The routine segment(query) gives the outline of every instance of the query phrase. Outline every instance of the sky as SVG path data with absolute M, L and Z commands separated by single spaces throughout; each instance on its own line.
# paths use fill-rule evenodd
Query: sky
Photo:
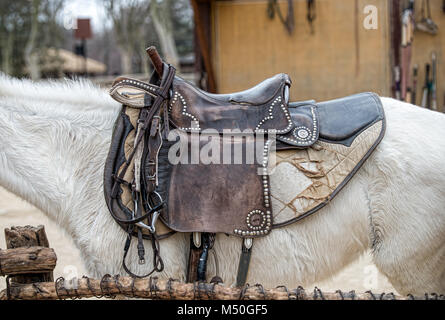
M 104 25 L 110 22 L 108 18 L 104 8 L 100 0 L 71 0 L 66 2 L 62 15 L 63 23 L 66 29 L 72 28 L 73 22 L 75 22 L 77 18 L 90 18 L 92 26 L 93 32 L 98 31 L 103 29 Z

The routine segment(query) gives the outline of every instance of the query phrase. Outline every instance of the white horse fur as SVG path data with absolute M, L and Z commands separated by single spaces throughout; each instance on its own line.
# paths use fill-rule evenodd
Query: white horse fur
M 260 283 L 269 288 L 281 284 L 293 287 L 313 283 L 330 277 L 356 259 L 370 248 L 376 265 L 400 294 L 445 293 L 445 115 L 388 98 L 382 98 L 387 120 L 386 136 L 371 156 L 343 190 L 331 203 L 313 215 L 288 227 L 273 230 L 269 236 L 255 240 L 248 279 L 249 284 Z M 16 80 L 3 75 L 0 79 L 0 185 L 33 204 L 60 225 L 73 239 L 91 276 L 100 277 L 107 273 L 126 275 L 121 265 L 126 234 L 111 217 L 105 203 L 102 190 L 103 168 L 111 138 L 112 128 L 121 106 L 108 96 L 106 91 L 84 81 L 53 82 L 35 84 L 26 80 Z M 160 276 L 184 280 L 190 235 L 179 233 L 160 242 L 165 269 Z M 233 284 L 236 276 L 241 244 L 241 239 L 218 234 L 215 247 L 219 262 L 219 272 L 226 285 Z M 131 270 L 141 274 L 151 269 L 151 244 L 146 241 L 146 265 L 138 265 L 136 244 L 134 240 L 127 259 Z M 214 273 L 213 261 L 209 258 L 209 275 Z

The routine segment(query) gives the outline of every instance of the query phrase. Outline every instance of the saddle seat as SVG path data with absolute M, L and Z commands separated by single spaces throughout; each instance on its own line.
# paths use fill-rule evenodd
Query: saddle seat
M 263 105 L 268 102 L 271 98 L 275 96 L 282 86 L 283 82 L 287 82 L 291 84 L 289 77 L 285 74 L 281 73 L 267 79 L 249 89 L 243 91 L 231 93 L 223 94 L 214 94 L 198 89 L 200 93 L 206 96 L 210 99 L 216 100 L 228 103 L 240 104 L 257 105 Z
M 264 81 L 252 88 L 242 92 L 226 94 L 211 94 L 198 88 L 176 76 L 172 85 L 172 98 L 169 105 L 170 121 L 176 128 L 189 132 L 196 130 L 200 131 L 208 129 L 216 130 L 220 134 L 226 129 L 243 131 L 248 130 L 258 132 L 283 134 L 291 131 L 293 124 L 288 110 L 289 90 L 291 82 L 287 74 L 279 74 Z
M 197 88 L 176 75 L 171 88 L 172 96 L 169 105 L 170 122 L 177 128 L 187 132 L 198 130 L 213 129 L 221 133 L 226 129 L 243 131 L 248 130 L 259 132 L 284 134 L 291 130 L 293 126 L 288 109 L 289 91 L 291 81 L 288 75 L 282 73 L 265 80 L 252 88 L 240 92 L 227 94 L 212 94 Z M 141 109 L 150 104 L 148 97 L 156 97 L 159 88 L 156 84 L 143 82 L 138 80 L 120 77 L 113 82 L 110 93 L 114 99 L 129 107 Z

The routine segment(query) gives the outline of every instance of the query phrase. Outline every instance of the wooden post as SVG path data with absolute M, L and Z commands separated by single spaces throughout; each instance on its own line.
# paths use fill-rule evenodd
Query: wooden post
M 11 249 L 23 247 L 35 247 L 37 246 L 49 248 L 49 244 L 43 224 L 36 227 L 29 226 L 21 227 L 13 227 L 5 229 L 5 235 L 6 245 L 8 249 Z M 12 284 L 26 284 L 38 282 L 54 282 L 53 271 L 46 272 L 25 274 L 11 277 L 9 282 Z
M 20 275 L 33 273 L 52 272 L 56 265 L 57 258 L 53 249 L 44 247 L 21 247 L 13 249 L 0 250 L 0 276 L 9 275 Z

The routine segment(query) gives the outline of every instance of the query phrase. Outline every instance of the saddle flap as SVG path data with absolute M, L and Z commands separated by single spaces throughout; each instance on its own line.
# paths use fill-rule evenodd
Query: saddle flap
M 160 186 L 165 186 L 166 190 L 158 190 L 161 195 L 168 200 L 167 207 L 161 214 L 161 219 L 171 229 L 181 232 L 199 232 L 224 233 L 242 237 L 257 237 L 266 235 L 271 231 L 272 219 L 269 180 L 267 173 L 267 169 L 270 146 L 270 141 L 263 144 L 253 137 L 240 137 L 234 136 L 230 138 L 213 135 L 219 141 L 212 141 L 205 143 L 200 137 L 199 148 L 199 161 L 194 162 L 192 137 L 188 134 L 182 134 L 180 138 L 187 142 L 177 146 L 170 146 L 170 156 L 176 152 L 180 154 L 178 158 L 180 163 L 170 165 L 160 159 L 159 168 L 160 172 L 168 172 L 169 177 L 159 177 L 170 182 L 160 181 Z M 229 158 L 224 154 L 228 149 L 234 151 Z M 205 156 L 211 154 L 211 164 Z M 255 160 L 247 158 L 256 153 Z M 169 170 L 163 167 L 169 165 Z M 256 146 L 256 151 L 252 152 Z
M 260 96 L 264 99 L 255 99 L 254 91 L 250 93 L 249 103 L 235 101 L 233 97 L 237 97 L 237 94 L 219 95 L 213 95 L 200 90 L 183 80 L 177 77 L 173 83 L 173 95 L 169 104 L 170 120 L 175 127 L 183 131 L 190 132 L 197 130 L 201 131 L 209 129 L 215 130 L 219 133 L 223 133 L 225 130 L 246 131 L 264 133 L 272 133 L 283 134 L 289 132 L 293 127 L 293 123 L 290 116 L 288 108 L 288 101 L 290 81 L 289 77 L 284 74 L 275 77 L 274 81 L 269 83 L 269 87 L 259 90 L 256 96 Z M 255 104 L 251 101 L 264 101 L 259 104 Z M 268 97 L 263 97 L 267 93 Z

